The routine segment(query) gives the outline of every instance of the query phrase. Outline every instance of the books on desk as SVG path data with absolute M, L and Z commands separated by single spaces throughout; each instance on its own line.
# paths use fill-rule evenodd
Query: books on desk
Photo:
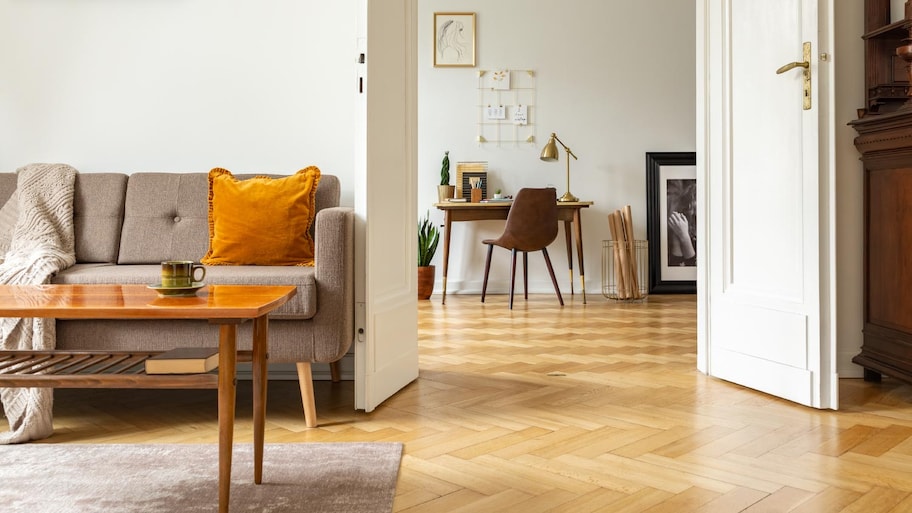
M 449 198 L 448 197 L 447 202 L 453 202 L 464 203 L 468 201 L 466 198 Z
M 488 199 L 485 199 L 480 202 L 482 203 L 508 203 L 513 201 L 513 199 L 511 198 L 492 198 Z
M 170 350 L 148 358 L 145 362 L 145 368 L 146 374 L 181 374 L 206 373 L 218 367 L 218 347 L 184 347 Z

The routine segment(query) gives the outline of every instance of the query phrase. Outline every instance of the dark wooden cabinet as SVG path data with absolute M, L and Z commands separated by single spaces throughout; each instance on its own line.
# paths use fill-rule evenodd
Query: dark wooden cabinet
M 852 361 L 865 368 L 865 380 L 879 380 L 882 373 L 912 383 L 912 104 L 909 100 L 909 64 L 912 60 L 912 48 L 909 28 L 912 22 L 907 19 L 890 24 L 889 0 L 865 0 L 865 107 L 859 110 L 859 118 L 850 123 L 858 133 L 855 144 L 862 157 L 864 171 L 864 337 L 862 350 Z M 909 5 L 904 14 L 909 18 Z

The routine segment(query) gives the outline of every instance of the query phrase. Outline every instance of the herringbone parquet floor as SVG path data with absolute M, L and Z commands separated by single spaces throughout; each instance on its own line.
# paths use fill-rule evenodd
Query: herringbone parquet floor
M 751 512 L 912 512 L 912 387 L 887 379 L 879 386 L 848 379 L 840 381 L 841 411 L 816 411 L 701 375 L 695 369 L 695 301 L 693 296 L 654 296 L 639 304 L 614 303 L 593 295 L 585 306 L 576 295 L 561 309 L 551 294 L 519 299 L 513 311 L 506 309 L 506 296 L 491 296 L 485 305 L 475 296 L 450 296 L 444 307 L 436 296 L 419 304 L 420 378 L 372 413 L 353 412 L 352 383 L 316 382 L 320 428 L 305 429 L 295 382 L 272 382 L 270 388 L 266 441 L 271 442 L 402 440 L 406 445 L 394 509 L 400 512 Z M 215 391 L 57 390 L 55 397 L 56 432 L 49 443 L 217 442 Z M 249 442 L 249 385 L 239 384 L 239 415 L 236 442 Z

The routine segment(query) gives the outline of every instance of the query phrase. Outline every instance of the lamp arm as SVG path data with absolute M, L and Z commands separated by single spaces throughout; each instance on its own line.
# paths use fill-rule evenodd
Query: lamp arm
M 562 142 L 557 136 L 556 133 L 552 133 L 552 135 L 557 142 L 561 144 L 561 146 L 565 149 L 569 156 L 572 156 L 575 160 L 579 160 L 569 147 Z

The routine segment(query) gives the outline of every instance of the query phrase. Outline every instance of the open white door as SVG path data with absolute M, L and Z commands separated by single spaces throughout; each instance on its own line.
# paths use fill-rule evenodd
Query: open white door
M 358 53 L 351 56 L 360 62 L 357 80 L 358 98 L 355 180 L 356 244 L 356 267 L 360 274 L 356 279 L 355 402 L 355 408 L 371 412 L 378 404 L 418 377 L 417 312 L 417 227 L 416 185 L 417 133 L 417 44 L 415 34 L 417 26 L 415 0 L 387 0 L 383 2 L 359 0 L 359 32 Z
M 832 137 L 832 0 L 697 0 L 698 97 L 697 164 L 702 197 L 698 199 L 701 240 L 698 261 L 698 366 L 707 374 L 812 407 L 836 409 L 838 405 L 834 319 L 835 292 Z M 804 110 L 804 70 L 801 65 L 777 74 L 777 69 L 790 62 L 805 62 L 804 43 L 810 44 L 807 62 L 810 73 L 810 109 Z

